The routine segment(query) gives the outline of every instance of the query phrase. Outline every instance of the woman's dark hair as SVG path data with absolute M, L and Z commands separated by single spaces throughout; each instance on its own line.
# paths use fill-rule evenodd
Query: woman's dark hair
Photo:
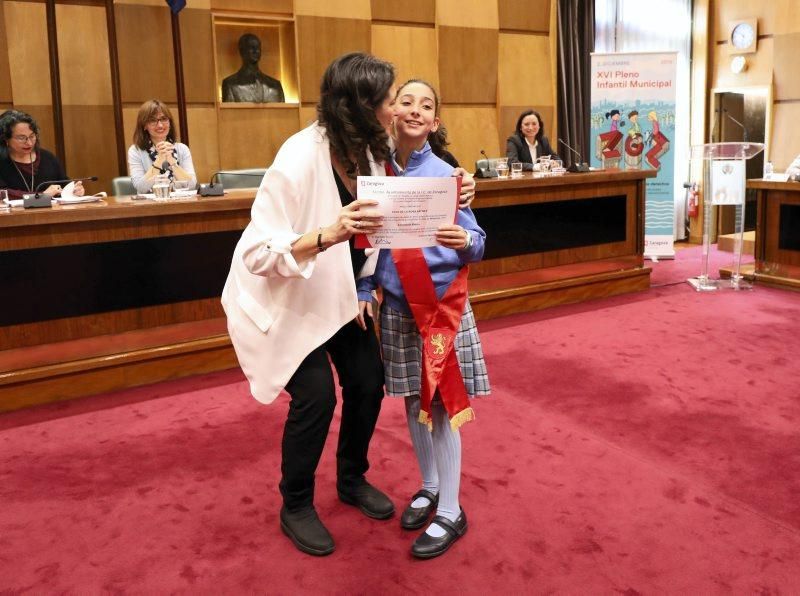
M 175 123 L 172 115 L 167 105 L 157 99 L 153 99 L 144 102 L 140 108 L 137 117 L 136 126 L 133 137 L 133 143 L 140 149 L 147 150 L 151 143 L 151 139 L 146 127 L 148 121 L 161 113 L 169 120 L 170 128 L 166 138 L 171 143 L 175 143 L 176 139 L 175 132 Z
M 8 143 L 13 135 L 13 129 L 17 124 L 24 123 L 28 124 L 32 131 L 36 136 L 35 148 L 39 149 L 39 137 L 40 133 L 38 125 L 32 116 L 23 112 L 11 109 L 0 114 L 0 159 L 4 159 L 9 158 Z
M 341 56 L 330 64 L 323 75 L 317 111 L 319 124 L 325 127 L 334 155 L 345 168 L 348 176 L 354 179 L 358 172 L 365 175 L 371 172 L 366 152 L 369 147 L 375 161 L 384 161 L 389 158 L 388 135 L 383 126 L 378 120 L 375 111 L 383 102 L 391 88 L 395 78 L 394 68 L 390 63 L 368 54 L 356 52 Z
M 442 158 L 442 156 L 449 153 L 445 148 L 450 144 L 447 138 L 447 131 L 444 125 L 440 122 L 438 129 L 429 134 L 427 139 L 430 145 L 432 152 L 438 157 Z M 421 79 L 410 79 L 398 88 L 396 98 L 399 98 L 402 90 L 410 84 L 417 83 L 427 86 L 433 94 L 435 104 L 434 109 L 436 118 L 440 116 L 440 100 L 437 92 L 433 85 L 426 81 Z
M 616 115 L 620 115 L 620 110 L 616 109 L 612 109 L 610 112 L 606 112 L 605 114 L 605 118 L 608 119 L 613 116 Z
M 523 141 L 525 138 L 521 129 L 524 118 L 531 115 L 535 115 L 539 123 L 539 130 L 535 137 L 535 141 L 539 141 L 545 134 L 545 125 L 541 116 L 537 111 L 531 109 L 523 112 L 519 117 L 516 124 L 516 133 Z

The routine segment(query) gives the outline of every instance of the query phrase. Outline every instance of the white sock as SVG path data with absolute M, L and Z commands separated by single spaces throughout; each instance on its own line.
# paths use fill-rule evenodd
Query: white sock
M 449 421 L 445 408 L 440 402 L 433 402 L 432 407 L 433 429 L 432 436 L 433 450 L 440 482 L 438 507 L 436 514 L 452 521 L 456 521 L 461 512 L 458 498 L 460 487 L 461 465 L 461 441 L 459 432 L 451 430 Z M 437 524 L 431 524 L 425 532 L 433 537 L 441 537 L 447 532 Z
M 424 424 L 419 423 L 418 419 L 421 407 L 419 396 L 406 396 L 405 401 L 407 420 L 411 439 L 418 462 L 423 481 L 422 488 L 434 494 L 438 493 L 439 481 L 435 459 L 433 452 L 433 443 L 431 433 Z M 421 508 L 430 504 L 430 500 L 424 497 L 414 499 L 411 506 L 415 508 Z

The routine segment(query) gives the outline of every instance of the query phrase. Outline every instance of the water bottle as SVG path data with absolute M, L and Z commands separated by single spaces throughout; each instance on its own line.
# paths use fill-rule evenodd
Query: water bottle
M 763 178 L 766 180 L 770 180 L 774 170 L 773 171 L 773 166 L 772 162 L 768 161 L 764 163 L 764 171 Z

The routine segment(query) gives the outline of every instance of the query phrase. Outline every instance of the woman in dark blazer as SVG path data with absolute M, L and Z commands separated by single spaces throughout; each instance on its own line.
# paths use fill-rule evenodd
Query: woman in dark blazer
M 544 123 L 539 113 L 534 110 L 526 110 L 519 116 L 516 126 L 515 134 L 511 135 L 507 140 L 506 154 L 510 163 L 523 162 L 523 169 L 529 171 L 534 169 L 534 164 L 537 158 L 549 155 L 554 159 L 560 158 L 552 148 L 544 132 Z

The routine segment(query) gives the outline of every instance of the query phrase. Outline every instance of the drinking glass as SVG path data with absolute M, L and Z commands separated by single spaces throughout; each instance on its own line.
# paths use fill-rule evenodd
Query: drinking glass
M 549 155 L 545 156 L 541 156 L 539 159 L 540 171 L 544 176 L 549 176 L 551 167 L 551 159 Z
M 154 178 L 153 191 L 155 198 L 160 199 L 168 199 L 170 196 L 170 181 L 168 175 L 159 175 Z
M 509 174 L 509 167 L 507 158 L 498 158 L 495 167 L 499 178 L 508 178 Z
M 559 159 L 550 159 L 550 169 L 553 175 L 563 175 L 566 171 L 563 165 L 563 161 Z
M 0 189 L 0 212 L 11 212 L 11 206 L 8 202 L 8 194 L 6 189 Z
M 511 163 L 511 178 L 517 178 L 522 177 L 523 166 L 522 162 L 516 162 Z
M 194 189 L 191 186 L 191 180 L 174 180 L 172 184 L 174 192 L 181 194 L 189 194 L 189 191 Z

